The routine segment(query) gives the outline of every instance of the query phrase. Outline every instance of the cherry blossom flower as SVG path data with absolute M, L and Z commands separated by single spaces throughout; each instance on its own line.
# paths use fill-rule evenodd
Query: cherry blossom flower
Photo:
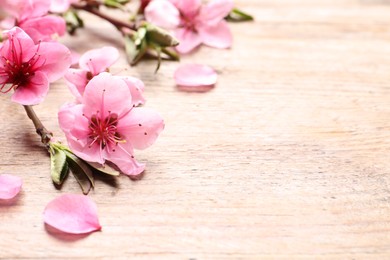
M 83 195 L 73 194 L 65 194 L 49 202 L 44 211 L 43 216 L 45 223 L 63 232 L 74 234 L 83 234 L 101 230 L 101 226 L 97 214 L 97 205 L 88 197 Z
M 80 103 L 86 86 L 91 79 L 102 72 L 108 72 L 110 66 L 114 64 L 119 58 L 119 53 L 117 49 L 113 47 L 107 46 L 102 48 L 90 50 L 83 54 L 79 59 L 79 63 L 80 69 L 75 69 L 71 68 L 66 74 L 65 77 L 68 86 L 73 95 L 75 96 L 77 101 Z M 143 96 L 144 85 L 142 81 L 136 78 L 129 76 L 124 77 L 120 77 L 127 85 L 131 92 L 133 105 L 137 106 L 146 102 Z
M 20 192 L 22 184 L 22 180 L 20 177 L 8 174 L 4 174 L 0 175 L 0 200 L 9 200 L 13 198 Z
M 137 162 L 134 158 L 134 153 L 133 149 L 144 149 L 153 144 L 164 127 L 164 122 L 160 115 L 152 110 L 141 107 L 134 107 L 131 100 L 132 98 L 129 88 L 123 80 L 108 73 L 104 72 L 91 79 L 86 87 L 80 104 L 66 105 L 60 109 L 59 116 L 59 123 L 66 136 L 69 146 L 76 155 L 89 162 L 96 162 L 103 165 L 107 160 L 114 163 L 125 175 L 138 175 L 144 170 L 145 165 Z
M 32 1 L 18 0 L 5 0 L 2 7 L 8 13 L 12 16 L 5 19 L 1 24 L 2 27 L 6 29 L 10 29 L 15 26 L 22 28 L 37 44 L 40 41 L 51 41 L 53 35 L 64 35 L 66 31 L 66 24 L 64 19 L 58 16 L 52 15 L 48 15 L 49 9 L 51 4 L 51 0 L 36 0 Z
M 5 32 L 6 40 L 0 48 L 0 92 L 5 93 L 9 92 L 13 89 L 12 101 L 25 105 L 34 105 L 42 102 L 49 89 L 49 83 L 53 82 L 63 76 L 70 65 L 71 61 L 70 51 L 62 44 L 55 42 L 43 42 L 35 45 L 33 41 L 22 29 L 17 27 Z
M 145 10 L 145 16 L 148 21 L 156 25 L 169 29 L 173 29 L 180 43 L 176 48 L 180 53 L 188 53 L 194 49 L 202 43 L 211 47 L 220 48 L 227 48 L 231 46 L 232 42 L 232 34 L 224 18 L 226 17 L 233 8 L 233 0 L 213 0 L 203 6 L 201 0 L 152 0 Z

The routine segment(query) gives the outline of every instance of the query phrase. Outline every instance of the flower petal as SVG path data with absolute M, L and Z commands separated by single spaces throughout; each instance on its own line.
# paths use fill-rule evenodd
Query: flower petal
M 1 56 L 5 57 L 8 60 L 13 61 L 17 58 L 21 57 L 23 60 L 23 62 L 27 62 L 35 55 L 37 48 L 34 43 L 30 36 L 24 32 L 21 28 L 17 27 L 13 27 L 12 29 L 4 32 L 4 33 L 8 38 L 9 40 L 4 42 L 1 51 Z
M 30 78 L 29 82 L 24 85 L 22 85 L 17 88 L 12 96 L 11 100 L 20 104 L 25 105 L 34 105 L 38 104 L 42 102 L 46 96 L 49 90 L 49 83 L 47 78 L 45 74 L 39 71 L 37 71 L 34 76 Z
M 104 151 L 106 152 L 105 157 L 119 168 L 123 174 L 131 176 L 135 176 L 141 174 L 145 169 L 145 164 L 140 163 L 136 161 L 133 155 L 133 148 L 130 142 L 126 142 L 124 143 L 118 143 L 118 145 L 114 147 L 116 148 L 108 151 Z
M 101 230 L 101 226 L 98 219 L 96 204 L 88 197 L 83 195 L 69 194 L 64 194 L 50 202 L 46 207 L 43 214 L 44 220 L 45 223 L 57 229 L 67 233 L 78 234 L 83 234 Z
M 22 184 L 22 180 L 20 177 L 7 174 L 3 174 L 1 175 L 0 176 L 0 199 L 4 200 L 8 200 L 13 198 L 20 192 Z
M 113 47 L 108 46 L 99 49 L 95 49 L 88 51 L 81 56 L 79 61 L 80 67 L 81 69 L 90 71 L 93 75 L 96 75 L 106 70 L 119 59 L 119 53 L 117 49 Z
M 85 88 L 88 82 L 87 75 L 88 72 L 80 69 L 76 69 L 70 68 L 64 77 L 71 92 L 76 98 L 80 102 L 83 95 L 84 94 Z
M 42 42 L 39 46 L 39 50 L 38 54 L 45 59 L 45 63 L 39 70 L 47 74 L 50 83 L 64 76 L 71 64 L 71 54 L 68 48 L 61 44 L 57 42 Z
M 179 26 L 180 20 L 180 15 L 179 11 L 171 2 L 163 0 L 155 0 L 150 2 L 147 6 L 145 10 L 145 17 L 147 21 L 161 27 L 168 29 L 173 29 Z
M 150 146 L 155 142 L 157 138 L 164 128 L 164 122 L 162 118 L 158 113 L 151 109 L 147 108 L 135 108 L 129 113 L 125 116 L 119 120 L 117 128 L 119 133 L 126 137 L 126 141 L 131 143 L 135 149 L 144 149 Z
M 174 76 L 177 85 L 181 87 L 188 87 L 192 89 L 192 91 L 204 91 L 204 88 L 213 86 L 217 81 L 217 73 L 211 68 L 207 66 L 198 64 L 186 64 L 182 65 L 175 71 Z
M 96 76 L 90 80 L 85 89 L 83 97 L 83 103 L 85 104 L 84 113 L 88 118 L 95 114 L 99 111 L 101 118 L 106 118 L 110 112 L 115 113 L 120 117 L 125 113 L 127 113 L 132 108 L 131 94 L 129 89 L 125 82 L 119 77 L 112 76 L 111 74 L 105 72 Z
M 180 13 L 188 19 L 190 19 L 195 18 L 195 17 L 198 13 L 201 6 L 202 1 L 200 0 L 170 0 L 180 11 Z
M 213 26 L 204 26 L 204 25 L 198 28 L 198 31 L 203 43 L 211 47 L 218 48 L 227 48 L 231 47 L 233 39 L 232 34 L 228 26 L 226 21 L 222 21 L 217 24 Z
M 183 53 L 188 53 L 190 52 L 202 43 L 201 37 L 200 37 L 198 33 L 194 32 L 194 31 L 183 28 L 182 28 L 175 30 L 175 34 L 178 39 L 180 43 L 179 44 L 176 48 L 178 52 Z
M 76 124 L 75 119 L 76 121 L 77 116 L 82 114 L 83 106 L 79 104 L 68 103 L 63 105 L 60 109 L 58 113 L 58 121 L 61 128 L 65 133 L 69 133 L 75 126 Z
M 19 25 L 34 41 L 36 44 L 40 41 L 50 41 L 53 35 L 57 35 L 61 36 L 65 34 L 66 30 L 66 24 L 64 19 L 58 16 L 46 15 L 46 16 L 28 19 L 20 23 Z
M 212 1 L 202 8 L 200 12 L 199 19 L 201 22 L 210 26 L 218 23 L 222 20 L 230 13 L 234 6 L 234 5 L 232 0 L 212 0 Z
M 90 146 L 90 141 L 89 136 L 90 132 L 88 119 L 83 116 L 84 105 L 80 104 L 66 104 L 61 107 L 58 116 L 59 124 L 62 130 L 65 134 L 70 148 L 77 156 L 84 160 L 91 162 L 96 162 L 101 164 L 105 163 L 104 162 L 102 151 L 100 144 L 96 143 Z
M 50 6 L 50 1 L 46 0 L 36 0 L 32 1 L 20 0 L 9 0 L 11 1 L 6 1 L 6 3 L 1 7 L 20 21 L 30 18 L 38 17 L 47 14 L 48 11 Z
M 144 87 L 144 83 L 140 80 L 137 78 L 129 76 L 125 77 L 122 77 L 122 78 L 128 86 L 131 93 L 132 99 L 132 104 L 135 106 L 137 106 L 145 103 L 145 99 L 143 96 Z

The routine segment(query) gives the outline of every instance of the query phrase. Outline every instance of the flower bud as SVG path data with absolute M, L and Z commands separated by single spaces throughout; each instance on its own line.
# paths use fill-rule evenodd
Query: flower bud
M 250 15 L 236 8 L 233 8 L 233 9 L 228 15 L 226 18 L 226 20 L 233 22 L 237 22 L 252 21 L 254 20 L 253 16 Z
M 178 45 L 179 43 L 180 42 L 167 31 L 161 28 L 149 23 L 145 23 L 145 27 L 147 31 L 147 38 L 149 42 L 155 44 L 160 47 L 173 47 Z

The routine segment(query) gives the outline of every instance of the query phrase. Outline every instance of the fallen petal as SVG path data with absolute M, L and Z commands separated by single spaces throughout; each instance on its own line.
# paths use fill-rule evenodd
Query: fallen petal
M 198 64 L 186 64 L 182 65 L 175 71 L 174 76 L 176 83 L 179 87 L 185 88 L 185 90 L 192 91 L 204 91 L 208 90 L 216 84 L 217 80 L 217 73 L 211 68 L 207 66 Z
M 2 174 L 4 175 L 0 175 L 0 199 L 4 200 L 8 200 L 13 198 L 20 192 L 22 185 L 22 180 L 20 177 L 7 174 Z
M 78 234 L 83 234 L 101 230 L 101 226 L 99 223 L 96 204 L 87 196 L 75 194 L 64 194 L 48 203 L 44 211 L 44 222 L 50 226 L 67 233 Z

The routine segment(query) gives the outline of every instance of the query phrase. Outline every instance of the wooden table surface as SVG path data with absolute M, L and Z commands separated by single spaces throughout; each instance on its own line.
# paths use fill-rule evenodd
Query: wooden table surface
M 42 212 L 48 202 L 62 193 L 81 193 L 74 178 L 69 178 L 61 190 L 55 190 L 50 179 L 49 158 L 22 107 L 9 101 L 9 96 L 0 95 L 1 125 L 0 174 L 9 173 L 21 176 L 24 182 L 23 190 L 14 206 L 0 205 L 0 259 L 126 259 L 130 258 L 153 259 L 223 259 L 297 258 L 390 259 L 390 0 L 237 0 L 236 5 L 254 15 L 256 22 L 230 25 L 235 37 L 232 50 L 219 50 L 203 47 L 196 53 L 183 57 L 181 63 L 196 62 L 209 65 L 218 71 L 219 81 L 216 87 L 207 93 L 187 93 L 176 89 L 172 76 L 179 63 L 166 61 L 158 74 L 154 75 L 155 61 L 147 61 L 120 73 L 141 77 L 146 85 L 147 106 L 158 110 L 165 119 L 166 127 L 156 144 L 147 150 L 136 153 L 137 159 L 148 164 L 143 180 L 133 181 L 125 176 L 118 177 L 116 185 L 111 185 L 104 179 L 97 180 L 96 187 L 89 196 L 97 203 L 102 231 L 85 236 L 52 235 L 44 226 Z M 63 42 L 80 52 L 107 45 L 122 48 L 119 35 L 109 24 L 85 15 L 87 27 L 74 38 L 65 38 Z M 45 102 L 36 107 L 36 112 L 58 139 L 65 139 L 57 124 L 57 110 L 65 102 L 72 101 L 72 97 L 62 80 L 53 85 Z M 111 71 L 120 72 L 126 65 L 123 54 L 121 60 Z

